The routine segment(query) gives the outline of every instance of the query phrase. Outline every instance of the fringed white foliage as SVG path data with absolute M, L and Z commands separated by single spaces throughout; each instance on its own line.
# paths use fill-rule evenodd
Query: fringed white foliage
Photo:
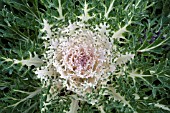
M 83 28 L 79 26 L 78 22 L 71 23 L 71 21 L 70 21 L 68 26 L 64 27 L 65 28 L 60 28 L 59 33 L 60 31 L 60 38 L 53 38 L 53 37 L 48 40 L 49 45 L 47 45 L 48 50 L 45 53 L 45 57 L 46 65 L 46 66 L 42 67 L 47 69 L 39 69 L 35 72 L 38 76 L 38 78 L 45 79 L 48 75 L 49 79 L 52 76 L 49 69 L 51 65 L 53 69 L 53 71 L 60 73 L 59 78 L 65 79 L 63 83 L 65 87 L 69 90 L 75 92 L 80 95 L 85 95 L 85 93 L 90 92 L 92 87 L 96 86 L 98 81 L 102 81 L 102 80 L 107 78 L 106 74 L 111 71 L 113 73 L 116 67 L 110 62 L 112 58 L 111 50 L 112 46 L 111 41 L 110 43 L 108 39 L 105 32 L 107 32 L 107 27 L 106 23 L 100 25 L 101 29 L 94 31 L 94 32 L 87 28 Z M 86 23 L 84 27 L 87 27 Z M 69 39 L 67 38 L 69 35 Z M 99 32 L 102 31 L 102 33 Z M 103 77 L 100 76 L 103 75 Z
M 123 27 L 116 31 L 112 36 L 112 38 L 117 40 L 118 41 L 120 42 L 118 43 L 124 43 L 119 40 L 121 39 L 128 40 L 123 36 L 123 32 L 124 33 L 129 31 L 126 29 L 129 24 L 131 24 L 131 21 L 129 21 L 128 24 L 127 24 Z
M 47 36 L 41 37 L 41 38 L 45 40 L 49 39 L 52 35 L 51 27 L 52 26 L 48 24 L 47 20 L 43 19 L 43 22 L 44 28 L 40 31 L 48 33 L 45 35 Z
M 41 69 L 37 68 L 37 71 L 36 69 L 35 74 L 37 74 L 37 78 L 41 78 L 39 79 L 43 80 L 41 79 L 46 80 L 46 77 L 44 77 L 48 75 L 52 76 L 54 72 L 53 70 L 48 70 L 47 68 Z
M 126 53 L 126 55 L 120 55 L 120 57 L 116 58 L 115 61 L 117 65 L 125 64 L 126 63 L 132 59 L 134 58 L 135 54 Z
M 108 18 L 108 16 L 112 9 L 113 9 L 113 5 L 115 0 L 113 0 L 110 4 L 109 9 L 108 7 L 108 11 L 106 6 L 105 8 L 105 12 L 104 16 L 107 20 Z
M 60 20 L 64 21 L 65 19 L 65 15 L 63 15 L 62 7 L 61 0 L 58 0 L 59 7 L 58 5 L 57 9 L 59 16 L 58 17 L 54 16 L 50 16 L 58 20 Z
M 103 25 L 102 23 L 98 26 L 97 24 L 96 29 L 97 30 L 98 30 L 101 35 L 102 35 L 106 34 L 108 37 L 110 30 L 111 29 L 107 29 L 111 26 L 105 24 L 107 23 L 105 21 Z
M 60 20 L 65 18 L 64 17 L 62 11 L 61 0 L 58 0 L 59 6 L 57 9 L 58 13 L 59 13 L 59 17 L 56 19 Z
M 69 21 L 69 25 L 61 32 L 63 33 L 67 33 L 68 35 L 72 35 L 75 31 L 75 30 L 78 26 L 77 27 L 77 23 L 71 23 L 70 19 Z
M 31 58 L 24 60 L 25 59 L 20 60 L 14 59 L 14 64 L 16 64 L 20 63 L 24 66 L 25 65 L 29 67 L 33 65 L 36 67 L 40 67 L 43 63 L 43 60 L 37 57 L 39 56 L 34 52 L 34 58 L 30 52 L 29 51 L 30 57 Z
M 84 12 L 85 13 L 80 16 L 77 17 L 79 18 L 83 21 L 81 22 L 86 22 L 90 19 L 94 17 L 95 16 L 91 16 L 87 13 L 93 8 L 88 9 L 88 4 L 86 2 L 85 0 L 84 9 L 83 10 Z
M 73 99 L 72 100 L 70 107 L 70 111 L 66 112 L 67 113 L 77 113 L 77 111 L 79 108 L 78 102 L 80 101 Z

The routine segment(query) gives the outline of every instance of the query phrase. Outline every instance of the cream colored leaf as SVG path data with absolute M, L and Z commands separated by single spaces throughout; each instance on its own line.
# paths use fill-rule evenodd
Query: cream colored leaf
M 112 9 L 113 9 L 113 5 L 115 0 L 113 0 L 110 4 L 110 5 L 108 9 L 108 11 L 106 7 L 105 8 L 105 14 L 104 15 L 107 20 L 108 18 L 108 16 Z
M 66 112 L 67 113 L 77 113 L 77 111 L 79 108 L 78 102 L 80 101 L 73 99 L 72 100 L 70 107 L 70 111 Z
M 86 2 L 85 0 L 84 9 L 83 10 L 84 12 L 85 13 L 80 16 L 77 17 L 79 18 L 83 21 L 81 22 L 86 22 L 90 19 L 94 17 L 95 16 L 91 16 L 87 13 L 93 8 L 89 9 L 88 8 L 88 4 Z
M 123 33 L 128 32 L 127 28 L 126 30 L 127 26 L 129 26 L 130 23 L 131 25 L 131 21 L 129 21 L 127 25 L 126 23 L 126 25 L 115 32 L 114 33 L 112 36 L 112 38 L 117 40 L 121 43 L 120 39 L 128 40 L 123 36 Z
M 122 55 L 119 57 L 115 59 L 116 64 L 119 65 L 127 63 L 129 60 L 133 59 L 135 55 L 134 54 L 130 54 L 126 53 L 126 55 Z
M 45 40 L 46 40 L 52 36 L 51 25 L 48 24 L 47 20 L 43 19 L 43 22 L 44 28 L 40 30 L 43 32 L 47 32 L 46 36 L 42 37 L 41 38 Z
M 54 72 L 52 70 L 48 70 L 47 68 L 43 69 L 37 69 L 35 72 L 36 75 L 37 73 L 37 77 L 42 79 L 46 79 L 45 78 L 46 75 L 51 76 L 52 76 Z
M 37 57 L 39 56 L 35 53 L 34 52 L 34 57 L 32 57 L 32 55 L 29 51 L 30 57 L 31 58 L 24 60 L 25 59 L 20 60 L 14 59 L 14 64 L 16 64 L 20 63 L 24 66 L 25 65 L 29 67 L 33 65 L 36 67 L 40 67 L 43 63 L 43 60 Z
M 59 13 L 59 17 L 56 19 L 62 20 L 60 19 L 64 19 L 63 13 L 62 13 L 61 0 L 58 0 L 59 6 L 57 9 L 58 13 Z

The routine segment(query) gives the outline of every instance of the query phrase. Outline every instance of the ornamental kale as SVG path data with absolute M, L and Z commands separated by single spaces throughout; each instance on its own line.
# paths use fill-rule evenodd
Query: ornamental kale
M 169 22 L 170 14 L 165 12 L 168 2 L 163 3 L 161 11 L 157 6 L 164 1 L 158 1 L 150 0 L 146 1 L 138 0 L 51 0 L 19 0 L 2 0 L 0 15 L 0 74 L 0 97 L 0 112 L 5 113 L 13 112 L 22 113 L 30 113 L 34 112 L 49 113 L 94 113 L 98 112 L 105 113 L 121 112 L 126 113 L 141 113 L 145 112 L 154 113 L 168 113 L 170 110 L 169 102 L 170 88 L 170 41 Z

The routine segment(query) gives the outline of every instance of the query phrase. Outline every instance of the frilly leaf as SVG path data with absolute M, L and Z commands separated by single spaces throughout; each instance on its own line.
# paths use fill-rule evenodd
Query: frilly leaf
M 57 10 L 59 14 L 59 16 L 60 17 L 56 18 L 60 20 L 66 18 L 63 16 L 61 4 L 61 0 L 58 0 L 59 6 L 57 9 Z
M 36 75 L 37 73 L 37 77 L 43 79 L 45 79 L 45 76 L 48 75 L 52 75 L 53 73 L 53 71 L 48 71 L 48 69 L 44 69 L 44 70 L 37 69 L 35 72 Z
M 126 23 L 126 25 L 115 32 L 114 33 L 112 37 L 112 38 L 117 40 L 118 41 L 120 42 L 118 43 L 123 43 L 119 40 L 122 39 L 127 40 L 123 35 L 123 33 L 128 32 L 127 28 L 126 30 L 127 26 L 129 26 L 131 23 L 131 19 L 128 23 L 127 25 Z
M 110 4 L 109 9 L 108 7 L 108 11 L 106 7 L 105 8 L 105 12 L 104 16 L 107 20 L 108 18 L 108 16 L 111 11 L 112 11 L 114 2 L 116 0 L 113 0 Z
M 90 19 L 94 17 L 95 16 L 91 16 L 87 13 L 93 8 L 88 9 L 88 4 L 86 2 L 85 0 L 84 9 L 83 10 L 84 12 L 85 13 L 80 16 L 77 17 L 79 18 L 83 21 L 81 22 L 86 22 Z
M 45 40 L 46 40 L 52 36 L 51 25 L 48 24 L 47 20 L 43 19 L 43 22 L 44 28 L 40 30 L 43 32 L 47 32 L 46 36 L 42 37 L 41 38 Z
M 34 52 L 34 58 L 30 52 L 29 51 L 30 57 L 31 58 L 24 60 L 25 59 L 20 60 L 14 59 L 14 64 L 18 64 L 21 63 L 23 67 L 25 65 L 29 67 L 33 65 L 36 67 L 40 67 L 43 63 L 43 60 L 37 57 L 39 56 Z
M 77 111 L 79 108 L 78 102 L 80 101 L 73 99 L 72 100 L 70 107 L 70 111 L 66 112 L 67 113 L 77 113 Z
M 120 57 L 116 58 L 115 61 L 117 65 L 125 64 L 126 63 L 130 60 L 134 58 L 134 57 L 136 55 L 132 54 L 128 53 L 130 54 L 126 53 L 126 55 L 120 55 Z
M 97 30 L 98 30 L 101 35 L 107 34 L 106 35 L 108 36 L 110 31 L 111 30 L 107 28 L 111 27 L 105 23 L 107 22 L 102 23 L 104 24 L 100 23 L 99 27 L 97 24 L 96 29 Z

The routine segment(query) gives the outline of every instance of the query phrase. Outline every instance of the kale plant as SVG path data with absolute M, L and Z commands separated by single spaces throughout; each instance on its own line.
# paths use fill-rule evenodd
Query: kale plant
M 0 112 L 3 113 L 83 113 L 141 113 L 145 112 L 150 113 L 166 113 L 170 112 L 170 53 L 170 37 L 169 26 L 170 18 L 168 0 L 2 0 L 0 3 L 1 10 L 0 11 Z

